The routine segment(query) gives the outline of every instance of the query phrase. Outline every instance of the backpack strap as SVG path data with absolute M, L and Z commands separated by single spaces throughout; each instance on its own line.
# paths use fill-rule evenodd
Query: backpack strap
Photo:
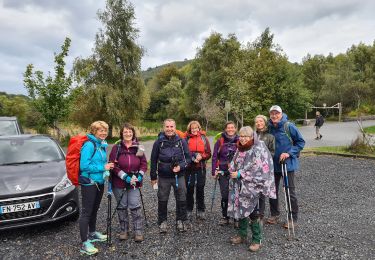
M 290 130 L 290 124 L 292 124 L 288 121 L 286 121 L 283 126 L 284 128 L 284 130 L 288 138 L 292 145 L 294 145 L 294 143 L 291 137 Z

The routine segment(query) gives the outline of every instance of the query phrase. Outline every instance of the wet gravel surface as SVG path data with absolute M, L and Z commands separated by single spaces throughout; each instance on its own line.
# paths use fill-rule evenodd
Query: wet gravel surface
M 259 252 L 252 253 L 247 250 L 249 244 L 232 245 L 228 241 L 236 232 L 232 225 L 221 227 L 216 224 L 220 217 L 219 190 L 217 194 L 213 212 L 207 214 L 207 221 L 193 221 L 191 229 L 187 233 L 178 234 L 174 228 L 175 206 L 173 194 L 169 204 L 168 233 L 160 236 L 156 223 L 157 217 L 157 198 L 147 179 L 143 193 L 149 226 L 145 232 L 145 242 L 137 243 L 131 240 L 120 242 L 116 236 L 118 229 L 117 218 L 113 222 L 113 243 L 111 247 L 98 243 L 99 254 L 92 258 L 101 259 L 250 259 L 374 259 L 375 255 L 375 161 L 329 156 L 306 156 L 301 157 L 301 170 L 296 174 L 297 191 L 300 209 L 300 215 L 295 239 L 288 239 L 288 232 L 279 225 L 265 225 L 263 247 Z M 0 232 L 0 259 L 65 259 L 88 258 L 87 256 L 80 256 L 78 222 L 68 222 Z M 107 197 L 103 199 L 99 213 L 98 231 L 106 231 Z M 209 209 L 212 188 L 214 181 L 208 178 L 206 189 L 206 205 Z M 281 198 L 281 208 L 285 204 Z M 285 220 L 285 211 L 281 212 Z

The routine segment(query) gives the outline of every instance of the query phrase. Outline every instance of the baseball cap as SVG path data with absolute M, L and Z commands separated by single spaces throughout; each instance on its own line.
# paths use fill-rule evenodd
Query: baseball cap
M 270 109 L 269 112 L 274 111 L 279 111 L 277 112 L 282 113 L 282 111 L 281 107 L 277 105 L 273 105 Z

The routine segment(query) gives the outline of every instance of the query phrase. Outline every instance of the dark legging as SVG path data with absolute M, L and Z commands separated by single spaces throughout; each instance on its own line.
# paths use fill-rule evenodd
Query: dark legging
M 97 214 L 103 194 L 104 190 L 104 185 L 91 185 L 85 186 L 81 185 L 81 194 L 82 198 L 81 205 L 81 214 L 79 222 L 80 230 L 80 234 L 82 242 L 85 242 L 88 238 L 88 233 L 95 232 L 96 230 L 96 224 Z

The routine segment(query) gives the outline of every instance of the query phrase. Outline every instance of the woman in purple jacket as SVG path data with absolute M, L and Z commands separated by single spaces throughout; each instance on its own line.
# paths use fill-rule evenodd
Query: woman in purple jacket
M 231 161 L 232 160 L 237 148 L 236 144 L 239 138 L 235 131 L 237 131 L 235 123 L 232 121 L 228 121 L 225 125 L 224 131 L 219 139 L 215 142 L 212 158 L 212 174 L 214 178 L 218 178 L 221 194 L 221 198 L 222 218 L 219 222 L 219 225 L 225 225 L 229 224 L 229 218 L 227 215 L 228 206 L 229 184 L 230 174 L 228 170 L 228 166 Z
M 110 161 L 115 163 L 115 167 L 112 171 L 112 182 L 113 190 L 118 206 L 117 210 L 120 224 L 120 240 L 127 240 L 129 236 L 129 228 L 128 207 L 132 216 L 133 230 L 133 235 L 135 242 L 140 242 L 144 240 L 143 231 L 143 220 L 141 208 L 140 192 L 139 188 L 141 187 L 144 174 L 147 170 L 147 161 L 143 152 L 143 148 L 137 141 L 134 127 L 131 124 L 125 123 L 120 132 L 120 136 L 121 142 L 113 147 L 109 159 Z

